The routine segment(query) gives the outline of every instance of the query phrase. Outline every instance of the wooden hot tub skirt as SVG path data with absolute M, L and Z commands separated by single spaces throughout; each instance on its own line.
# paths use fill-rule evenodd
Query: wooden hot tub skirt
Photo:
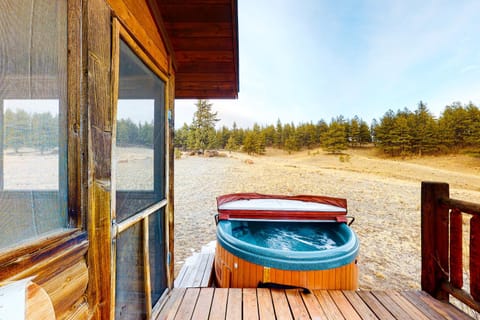
M 325 270 L 283 270 L 259 265 L 249 262 L 230 253 L 217 243 L 215 259 L 215 278 L 217 287 L 244 288 L 256 288 L 259 282 L 269 282 L 300 287 L 304 287 L 310 289 L 354 290 L 358 288 L 358 269 L 356 260 L 346 265 L 336 268 Z

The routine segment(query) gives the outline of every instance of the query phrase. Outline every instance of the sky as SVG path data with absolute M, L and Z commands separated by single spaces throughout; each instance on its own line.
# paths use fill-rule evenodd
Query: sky
M 315 0 L 238 0 L 239 20 L 239 63 L 240 91 L 237 100 L 210 100 L 221 121 L 216 126 L 232 127 L 234 121 L 240 128 L 252 127 L 255 122 L 261 125 L 275 124 L 279 118 L 283 123 L 295 123 L 316 122 L 321 119 L 330 122 L 332 118 L 342 115 L 348 119 L 358 116 L 369 123 L 374 119 L 378 120 L 389 110 L 407 109 L 415 110 L 420 100 L 424 101 L 434 116 L 439 117 L 445 106 L 457 101 L 480 105 L 480 0 L 427 0 L 423 1 L 399 0 L 345 0 L 341 1 Z M 175 126 L 179 129 L 184 123 L 191 124 L 196 100 L 175 100 Z

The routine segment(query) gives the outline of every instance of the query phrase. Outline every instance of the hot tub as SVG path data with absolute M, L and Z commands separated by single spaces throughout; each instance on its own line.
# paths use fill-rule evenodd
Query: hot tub
M 295 286 L 313 289 L 340 289 L 349 290 L 358 288 L 358 272 L 356 263 L 359 247 L 359 241 L 352 229 L 347 224 L 346 200 L 337 198 L 314 196 L 283 196 L 242 193 L 218 197 L 217 245 L 215 259 L 215 280 L 218 287 L 236 287 L 240 288 L 257 287 L 260 283 L 278 286 Z

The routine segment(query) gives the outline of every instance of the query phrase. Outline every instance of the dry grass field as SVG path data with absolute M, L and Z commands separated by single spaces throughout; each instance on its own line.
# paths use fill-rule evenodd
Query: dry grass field
M 268 150 L 265 156 L 250 156 L 240 153 L 227 153 L 225 158 L 184 157 L 175 161 L 175 208 L 176 266 L 177 272 L 185 258 L 215 238 L 215 226 L 213 217 L 216 212 L 215 198 L 222 194 L 236 192 L 254 192 L 276 194 L 313 194 L 347 198 L 349 214 L 356 218 L 352 227 L 360 238 L 361 246 L 359 259 L 360 273 L 360 287 L 364 289 L 419 289 L 420 283 L 420 181 L 438 181 L 450 183 L 451 197 L 480 202 L 480 159 L 464 155 L 457 155 L 403 159 L 390 159 L 379 156 L 371 149 L 360 149 L 350 150 L 341 155 L 326 154 L 320 149 L 296 153 L 291 155 L 278 150 Z
M 274 194 L 311 194 L 347 198 L 349 214 L 356 218 L 352 227 L 360 238 L 361 246 L 359 259 L 360 275 L 360 287 L 364 289 L 379 288 L 416 289 L 420 288 L 420 181 L 438 181 L 450 183 L 452 197 L 480 203 L 480 159 L 465 155 L 456 155 L 403 159 L 390 159 L 379 156 L 371 149 L 360 149 L 350 150 L 341 155 L 326 154 L 319 149 L 290 154 L 277 150 L 268 150 L 265 156 L 251 156 L 241 153 L 225 153 L 224 157 L 209 158 L 193 156 L 185 156 L 175 161 L 175 260 L 177 273 L 187 257 L 215 238 L 216 197 L 223 194 L 237 192 L 254 192 Z M 58 154 L 41 154 L 29 151 L 16 154 L 8 151 L 4 156 L 5 184 L 6 189 L 58 189 Z M 117 175 L 117 187 L 123 189 L 152 189 L 152 150 L 137 148 L 125 148 L 118 151 Z

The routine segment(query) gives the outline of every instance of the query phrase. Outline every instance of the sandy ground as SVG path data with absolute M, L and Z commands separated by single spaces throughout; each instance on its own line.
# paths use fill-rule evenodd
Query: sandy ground
M 175 161 L 175 260 L 177 272 L 188 256 L 200 250 L 202 246 L 215 239 L 215 229 L 214 216 L 216 212 L 215 198 L 222 194 L 237 192 L 253 192 L 279 194 L 313 194 L 347 198 L 349 214 L 356 218 L 352 227 L 360 238 L 361 246 L 359 261 L 360 273 L 360 288 L 365 289 L 419 289 L 420 282 L 420 181 L 438 181 L 450 183 L 452 197 L 480 202 L 480 160 L 463 155 L 400 160 L 383 159 L 372 155 L 371 151 L 359 150 L 349 151 L 348 156 L 328 155 L 319 150 L 289 155 L 280 151 L 270 151 L 266 156 L 252 157 L 238 153 L 229 154 L 223 158 L 185 157 Z

